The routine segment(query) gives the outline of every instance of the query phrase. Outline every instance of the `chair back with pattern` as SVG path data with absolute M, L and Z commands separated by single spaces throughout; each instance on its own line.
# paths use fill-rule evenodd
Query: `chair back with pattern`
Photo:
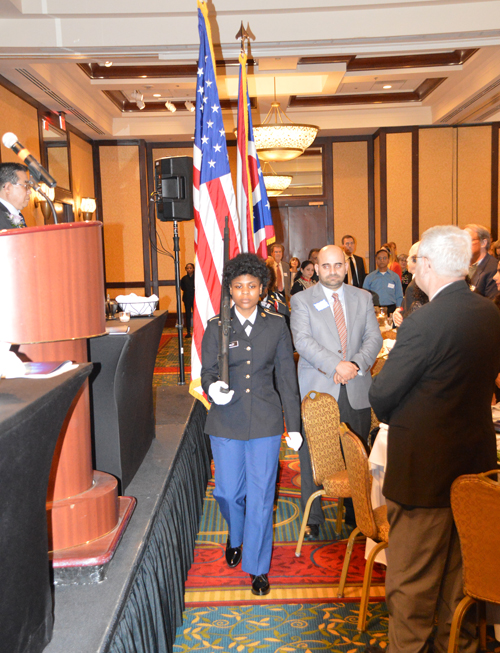
M 500 472 L 494 470 L 484 474 L 459 476 L 453 483 L 451 489 L 451 505 L 459 536 L 462 555 L 464 592 L 474 598 L 496 603 L 500 603 L 500 522 L 500 489 L 499 476 Z
M 345 424 L 340 424 L 340 434 L 347 470 L 356 519 L 356 524 L 364 535 L 371 538 L 376 539 L 378 531 L 373 512 L 371 501 L 371 475 L 368 458 L 364 445 L 358 437 L 349 431 Z
M 338 430 L 340 422 L 338 405 L 335 399 L 329 394 L 310 391 L 304 398 L 301 406 L 302 418 L 310 456 L 314 481 L 316 485 L 323 485 L 324 481 L 334 474 L 346 470 L 341 450 Z

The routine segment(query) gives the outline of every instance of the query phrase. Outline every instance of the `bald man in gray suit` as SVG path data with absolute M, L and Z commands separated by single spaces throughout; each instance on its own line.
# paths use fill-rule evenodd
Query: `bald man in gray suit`
M 370 431 L 371 415 L 368 393 L 371 383 L 371 368 L 382 346 L 382 338 L 375 314 L 371 294 L 362 289 L 344 284 L 347 267 L 343 250 L 335 246 L 326 246 L 320 252 L 315 268 L 319 278 L 318 284 L 292 297 L 291 327 L 295 347 L 300 356 L 298 367 L 298 375 L 301 399 L 311 390 L 330 394 L 338 401 L 341 420 L 347 423 L 353 431 L 366 442 Z M 313 480 L 309 453 L 306 440 L 299 451 L 301 470 L 301 501 L 303 509 L 310 495 L 318 489 Z M 325 522 L 319 497 L 312 506 L 305 538 L 314 539 L 318 536 L 319 524 Z M 346 501 L 346 521 L 354 523 L 354 515 L 351 502 Z

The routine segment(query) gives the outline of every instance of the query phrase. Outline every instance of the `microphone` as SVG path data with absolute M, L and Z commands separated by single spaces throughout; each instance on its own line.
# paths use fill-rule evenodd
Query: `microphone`
M 51 188 L 57 185 L 56 181 L 48 172 L 31 154 L 23 145 L 18 142 L 16 135 L 10 132 L 8 132 L 3 135 L 2 140 L 4 146 L 13 150 L 28 168 L 33 179 L 38 183 L 42 182 Z

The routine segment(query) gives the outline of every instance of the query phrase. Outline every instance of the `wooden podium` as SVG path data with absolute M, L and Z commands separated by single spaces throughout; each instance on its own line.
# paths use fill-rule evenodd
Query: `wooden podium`
M 104 281 L 102 247 L 102 225 L 98 222 L 79 222 L 5 231 L 0 232 L 0 304 L 2 315 L 0 322 L 0 340 L 21 345 L 19 351 L 35 362 L 72 360 L 79 363 L 88 362 L 86 339 L 105 334 Z M 108 548 L 114 532 L 133 500 L 117 495 L 117 480 L 111 475 L 92 470 L 89 393 L 87 380 L 69 410 L 56 447 L 51 470 L 47 500 L 49 547 L 55 554 L 71 548 L 91 545 L 94 557 Z M 103 540 L 103 551 L 99 547 L 99 539 Z

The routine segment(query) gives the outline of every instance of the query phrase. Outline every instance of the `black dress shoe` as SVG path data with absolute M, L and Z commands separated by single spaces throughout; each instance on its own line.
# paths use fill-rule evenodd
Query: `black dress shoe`
M 259 596 L 263 596 L 267 595 L 270 591 L 270 587 L 267 574 L 263 574 L 257 576 L 251 575 L 252 583 L 252 590 L 251 590 L 253 594 Z
M 230 545 L 230 540 L 229 537 L 227 541 L 225 555 L 226 561 L 229 567 L 232 568 L 236 567 L 240 562 L 242 557 L 242 549 L 241 545 L 238 547 L 232 548 Z
M 319 524 L 308 524 L 306 527 L 305 531 L 304 540 L 308 541 L 313 540 L 315 540 L 319 538 Z

